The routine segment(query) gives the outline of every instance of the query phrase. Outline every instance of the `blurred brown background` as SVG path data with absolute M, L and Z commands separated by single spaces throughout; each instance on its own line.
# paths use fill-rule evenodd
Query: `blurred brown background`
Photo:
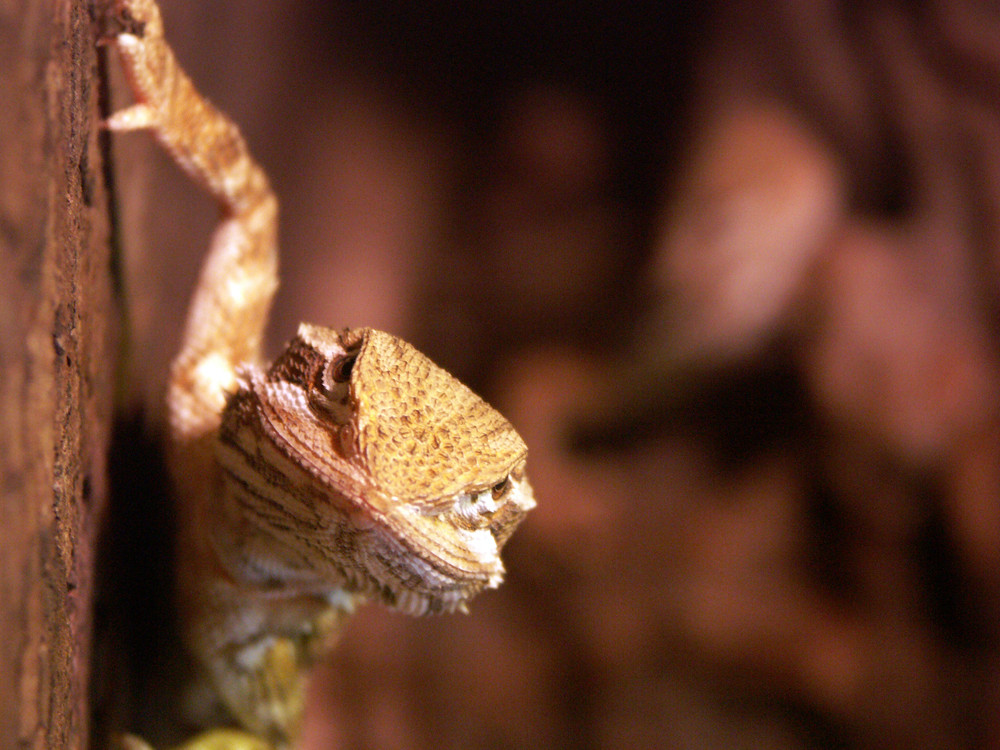
M 360 613 L 318 679 L 309 712 L 307 747 L 440 748 L 1000 747 L 1000 436 L 998 374 L 1000 163 L 1000 9 L 986 3 L 707 3 L 692 7 L 657 2 L 413 3 L 373 0 L 364 4 L 162 0 L 168 36 L 197 85 L 239 123 L 282 198 L 282 280 L 270 331 L 271 353 L 304 320 L 332 326 L 371 325 L 399 333 L 488 397 L 520 430 L 531 448 L 529 469 L 540 503 L 507 547 L 508 582 L 474 603 L 471 616 L 412 620 L 371 606 Z M 115 138 L 132 326 L 132 396 L 159 408 L 165 373 L 215 211 L 146 137 Z

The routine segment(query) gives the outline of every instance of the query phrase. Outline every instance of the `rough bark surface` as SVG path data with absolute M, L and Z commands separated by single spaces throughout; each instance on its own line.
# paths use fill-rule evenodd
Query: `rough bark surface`
M 111 417 L 114 362 L 108 211 L 98 148 L 96 66 L 93 24 L 85 0 L 25 0 L 0 3 L 0 220 L 0 481 L 3 489 L 0 520 L 0 748 L 74 748 L 86 745 L 93 555 L 105 492 L 105 463 Z

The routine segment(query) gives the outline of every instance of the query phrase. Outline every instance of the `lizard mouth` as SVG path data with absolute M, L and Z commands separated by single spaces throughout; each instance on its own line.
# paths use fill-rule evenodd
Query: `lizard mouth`
M 394 611 L 410 616 L 416 617 L 457 612 L 468 613 L 468 603 L 484 590 L 497 587 L 502 583 L 504 572 L 501 564 L 498 573 L 488 580 L 476 580 L 456 581 L 432 590 L 424 587 L 411 579 L 383 578 L 376 571 L 366 570 L 368 582 L 348 586 L 348 590 L 352 589 Z
M 498 587 L 503 580 L 504 569 L 499 552 L 512 532 L 535 503 L 527 480 L 520 470 L 491 490 L 475 493 L 462 493 L 454 498 L 454 509 L 437 513 L 405 506 L 394 512 L 388 525 L 394 532 L 389 539 L 380 533 L 381 542 L 370 544 L 362 565 L 377 583 L 378 599 L 391 609 L 411 615 L 432 614 L 466 610 L 469 601 L 484 590 Z M 487 500 L 482 496 L 495 491 L 497 497 Z M 478 509 L 478 514 L 473 518 L 473 509 Z
M 413 616 L 464 611 L 467 602 L 485 589 L 498 587 L 503 580 L 504 569 L 491 535 L 488 543 L 472 537 L 483 549 L 470 553 L 466 541 L 461 541 L 463 559 L 458 559 L 455 549 L 446 549 L 438 535 L 433 547 L 418 544 L 418 532 L 407 531 L 405 538 L 394 534 L 378 533 L 368 540 L 364 550 L 359 549 L 359 565 L 365 572 L 378 601 L 391 609 Z M 490 536 L 488 528 L 466 533 Z M 418 519 L 410 518 L 405 524 L 421 525 Z M 421 529 L 422 534 L 434 536 L 434 530 Z

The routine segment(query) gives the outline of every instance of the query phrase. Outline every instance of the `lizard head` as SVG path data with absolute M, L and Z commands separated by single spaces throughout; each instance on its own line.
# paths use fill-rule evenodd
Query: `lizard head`
M 508 421 L 477 395 L 406 342 L 376 329 L 334 330 L 302 324 L 296 336 L 266 372 L 250 368 L 243 371 L 239 391 L 229 399 L 220 430 L 217 452 L 227 496 L 235 500 L 251 529 L 271 535 L 288 554 L 259 565 L 293 578 L 317 573 L 332 586 L 375 596 L 391 607 L 413 614 L 463 609 L 467 600 L 485 588 L 497 587 L 504 576 L 499 551 L 535 501 L 525 474 L 526 445 Z

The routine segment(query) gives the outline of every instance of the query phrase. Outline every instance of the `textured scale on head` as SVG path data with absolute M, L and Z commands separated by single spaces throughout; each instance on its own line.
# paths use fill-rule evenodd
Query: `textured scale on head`
M 376 596 L 388 605 L 413 614 L 461 609 L 471 596 L 502 581 L 501 548 L 535 501 L 524 471 L 527 447 L 510 423 L 478 396 L 407 343 L 387 333 L 366 328 L 337 331 L 303 324 L 286 349 L 265 372 L 251 367 L 242 373 L 240 388 L 228 401 L 219 435 L 218 455 L 227 496 L 254 528 L 289 547 L 285 557 L 276 552 L 282 545 L 266 545 L 274 559 L 246 562 L 287 578 L 315 578 L 309 582 Z M 293 527 L 295 534 L 283 540 L 281 530 Z

